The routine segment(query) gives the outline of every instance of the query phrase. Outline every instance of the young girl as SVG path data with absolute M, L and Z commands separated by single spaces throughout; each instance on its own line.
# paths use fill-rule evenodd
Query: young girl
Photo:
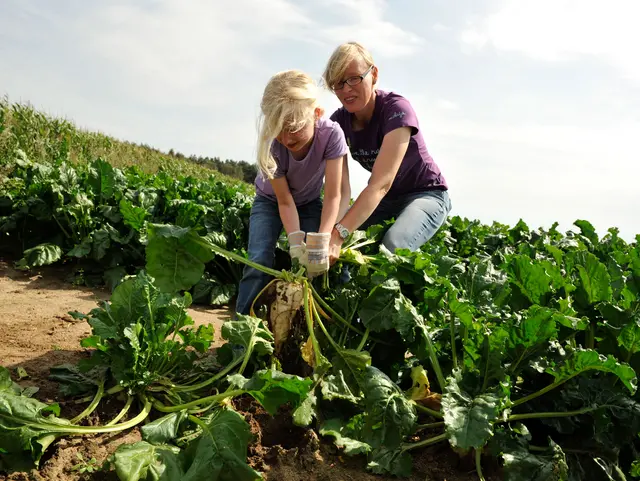
M 250 217 L 248 256 L 252 261 L 268 267 L 273 267 L 276 244 L 284 226 L 289 242 L 291 256 L 307 266 L 308 276 L 317 275 L 329 269 L 328 249 L 331 230 L 336 222 L 347 210 L 351 198 L 346 160 L 348 149 L 343 132 L 337 123 L 321 117 L 325 114 L 318 101 L 316 84 L 310 76 L 298 70 L 288 70 L 274 75 L 265 88 L 261 103 L 262 116 L 258 146 L 258 160 L 259 171 L 255 182 L 256 194 Z M 270 280 L 268 275 L 246 266 L 239 287 L 236 309 L 239 314 L 248 314 L 255 298 Z M 324 179 L 324 203 L 320 198 Z
M 330 116 L 342 127 L 348 141 L 352 157 L 371 173 L 369 182 L 344 217 L 341 216 L 332 233 L 329 262 L 334 263 L 344 240 L 354 229 L 363 229 L 395 217 L 395 221 L 385 234 L 382 243 L 393 253 L 397 247 L 417 250 L 431 238 L 444 223 L 451 209 L 447 183 L 439 167 L 429 153 L 415 112 L 410 102 L 399 93 L 377 89 L 378 70 L 370 53 L 358 42 L 347 42 L 335 49 L 326 66 L 323 76 L 324 82 L 334 93 L 343 105 Z

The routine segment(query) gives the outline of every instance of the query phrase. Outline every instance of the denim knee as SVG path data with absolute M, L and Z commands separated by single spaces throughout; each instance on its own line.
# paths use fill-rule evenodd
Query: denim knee
M 409 238 L 409 234 L 413 234 L 403 231 L 398 228 L 393 228 L 397 226 L 394 223 L 388 230 L 383 237 L 382 244 L 393 254 L 397 248 L 407 248 L 412 251 L 415 251 L 415 246 L 410 245 L 411 243 Z

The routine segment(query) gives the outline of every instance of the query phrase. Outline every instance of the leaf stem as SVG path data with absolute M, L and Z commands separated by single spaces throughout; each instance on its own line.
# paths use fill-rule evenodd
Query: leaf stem
M 420 326 L 427 346 L 428 355 L 433 369 L 434 369 L 441 392 L 443 392 L 446 385 L 446 382 L 443 374 L 434 348 L 426 325 L 423 322 Z
M 434 428 L 441 427 L 445 425 L 444 420 L 439 422 L 430 423 L 418 425 L 416 428 L 418 430 L 429 429 Z
M 414 443 L 407 443 L 402 445 L 401 451 L 407 451 L 435 444 L 439 442 L 444 441 L 449 438 L 447 433 L 443 433 L 443 434 L 421 441 Z
M 586 334 L 586 348 L 589 349 L 593 349 L 595 344 L 595 327 L 593 323 L 594 322 L 590 322 L 589 327 Z
M 186 392 L 195 391 L 203 388 L 212 384 L 216 381 L 225 376 L 231 371 L 239 364 L 244 361 L 242 357 L 238 357 L 228 365 L 221 371 L 215 375 L 208 379 L 198 384 L 188 386 L 174 385 L 170 386 L 173 391 L 180 392 Z
M 340 351 L 341 347 L 337 344 L 328 331 L 324 325 L 316 309 L 314 308 L 310 308 L 316 321 L 318 325 L 329 342 L 336 351 Z M 310 301 L 313 302 L 313 300 Z
M 98 389 L 91 403 L 78 415 L 69 421 L 73 424 L 77 424 L 81 420 L 90 415 L 97 407 L 104 393 L 104 386 L 103 382 L 99 382 Z
M 122 391 L 124 391 L 124 387 L 120 385 L 115 385 L 104 392 L 103 396 L 116 394 Z M 92 401 L 94 398 L 94 396 L 89 396 L 75 400 L 75 404 L 80 404 Z
M 437 411 L 431 409 L 418 403 L 415 403 L 415 407 L 419 410 L 434 417 L 442 419 L 443 418 L 443 414 Z
M 313 320 L 310 307 L 309 290 L 309 285 L 306 281 L 303 285 L 303 300 L 306 324 L 308 329 L 314 351 L 315 361 L 315 366 L 319 366 L 322 364 L 320 355 L 321 353 L 319 345 L 314 331 Z M 333 340 L 329 335 L 328 338 L 334 344 Z
M 33 429 L 40 429 L 49 432 L 68 434 L 75 434 L 80 435 L 118 432 L 129 429 L 144 421 L 151 411 L 152 404 L 150 400 L 145 398 L 145 404 L 142 411 L 135 417 L 128 421 L 123 423 L 110 426 L 83 426 L 58 424 L 43 422 L 35 423 L 28 419 L 24 419 L 14 415 L 8 417 L 0 413 L 0 418 L 5 417 L 11 421 L 22 423 Z
M 450 333 L 451 339 L 452 355 L 453 369 L 457 369 L 458 367 L 457 352 L 455 336 L 455 316 L 451 313 L 449 314 L 450 322 Z M 440 387 L 443 388 L 443 386 Z
M 131 405 L 133 400 L 133 396 L 129 395 L 128 394 L 127 400 L 123 408 L 113 420 L 106 424 L 106 426 L 110 426 L 114 425 L 121 419 L 125 416 L 129 409 Z
M 53 218 L 60 228 L 65 236 L 66 237 L 69 239 L 72 239 L 71 235 L 69 235 L 69 234 L 59 221 L 55 215 L 54 213 L 52 216 Z
M 324 301 L 311 284 L 310 286 L 314 299 L 319 303 L 321 307 L 327 311 L 337 320 L 348 328 L 357 333 L 364 336 L 364 332 L 349 323 Z
M 211 242 L 209 242 L 201 237 L 199 243 L 205 247 L 222 256 L 234 260 L 234 261 L 243 263 L 251 267 L 274 277 L 283 278 L 283 272 L 275 270 L 254 262 L 235 253 L 224 249 Z
M 367 328 L 363 337 L 361 341 L 356 350 L 359 351 L 360 351 L 364 348 L 364 344 L 365 345 L 369 335 L 369 328 Z
M 541 412 L 531 413 L 515 414 L 510 416 L 507 420 L 502 422 L 510 422 L 519 421 L 527 419 L 554 418 L 552 417 L 568 417 L 580 415 L 600 409 L 604 409 L 608 407 L 614 407 L 609 405 L 600 405 L 593 407 L 587 407 L 577 410 L 572 411 L 556 412 Z
M 240 389 L 229 391 L 219 394 L 198 399 L 185 404 L 170 406 L 163 405 L 160 401 L 154 399 L 153 407 L 161 412 L 170 413 L 192 408 L 207 403 L 212 403 L 244 394 L 245 390 Z
M 481 459 L 482 452 L 482 448 L 479 448 L 475 450 L 475 458 L 476 470 L 480 481 L 485 481 L 485 479 L 482 472 Z

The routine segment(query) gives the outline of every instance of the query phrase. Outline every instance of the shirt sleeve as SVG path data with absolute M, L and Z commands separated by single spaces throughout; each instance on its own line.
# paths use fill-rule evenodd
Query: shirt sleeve
M 288 163 L 287 165 L 288 156 L 282 156 L 282 149 L 279 143 L 274 139 L 271 149 L 271 153 L 276 163 L 276 170 L 274 173 L 274 178 L 278 178 L 282 177 L 286 175 L 288 170 Z
M 411 131 L 411 135 L 415 135 L 419 130 L 419 125 L 416 113 L 408 100 L 403 97 L 400 96 L 389 99 L 383 110 L 383 115 L 382 130 L 383 136 L 395 129 L 402 127 L 410 127 Z
M 343 130 L 338 123 L 334 123 L 325 148 L 324 159 L 333 159 L 342 157 L 348 153 L 348 148 Z

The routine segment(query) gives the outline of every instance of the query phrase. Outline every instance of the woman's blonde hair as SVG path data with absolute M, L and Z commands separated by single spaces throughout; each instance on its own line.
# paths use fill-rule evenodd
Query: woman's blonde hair
M 322 76 L 325 86 L 330 89 L 342 79 L 348 66 L 353 60 L 362 59 L 366 63 L 367 67 L 374 65 L 374 61 L 370 52 L 361 44 L 354 41 L 340 44 L 334 51 L 328 61 Z
M 261 103 L 261 110 L 262 114 L 259 120 L 259 136 L 257 158 L 258 167 L 264 176 L 271 179 L 276 171 L 277 165 L 271 153 L 271 146 L 274 140 L 284 128 L 291 132 L 295 132 L 305 127 L 309 121 L 313 121 L 315 116 L 315 109 L 319 107 L 317 85 L 309 75 L 299 70 L 286 70 L 278 73 L 271 77 L 264 90 Z

